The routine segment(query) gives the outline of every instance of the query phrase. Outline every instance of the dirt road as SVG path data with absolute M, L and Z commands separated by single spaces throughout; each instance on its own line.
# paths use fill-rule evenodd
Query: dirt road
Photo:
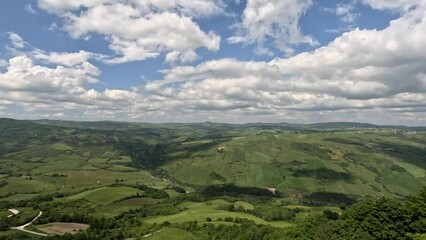
M 38 215 L 31 221 L 23 225 L 17 227 L 13 227 L 12 229 L 21 231 L 36 235 L 41 236 L 47 236 L 47 234 L 40 233 L 32 231 L 25 229 L 25 228 L 29 226 L 35 221 L 42 215 L 42 214 L 41 210 Z

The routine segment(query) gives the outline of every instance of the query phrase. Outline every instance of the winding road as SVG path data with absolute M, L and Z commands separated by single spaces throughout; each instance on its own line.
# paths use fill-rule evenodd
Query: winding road
M 23 225 L 16 227 L 12 227 L 11 229 L 17 230 L 32 234 L 40 236 L 47 236 L 47 234 L 45 234 L 37 232 L 32 231 L 25 229 L 25 228 L 29 226 L 35 221 L 42 215 L 42 211 L 39 211 L 39 214 L 31 221 Z

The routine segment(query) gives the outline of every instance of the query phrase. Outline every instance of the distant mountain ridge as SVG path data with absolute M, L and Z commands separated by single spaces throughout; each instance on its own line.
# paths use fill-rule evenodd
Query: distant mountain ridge
M 152 127 L 159 126 L 174 126 L 178 125 L 191 126 L 204 126 L 209 125 L 235 127 L 244 126 L 251 127 L 274 126 L 278 127 L 299 128 L 318 129 L 316 130 L 327 129 L 336 129 L 359 128 L 371 128 L 402 129 L 420 131 L 426 131 L 426 126 L 416 126 L 394 125 L 383 125 L 358 122 L 325 122 L 315 123 L 299 124 L 283 122 L 277 123 L 264 123 L 260 122 L 256 123 L 245 123 L 237 124 L 227 123 L 205 122 L 183 123 L 161 123 L 139 122 L 111 121 L 107 120 L 101 121 L 81 121 L 59 120 L 46 119 L 32 120 L 20 120 L 9 118 L 0 118 L 0 121 L 19 121 L 30 122 L 47 125 L 69 127 L 80 127 L 98 129 L 102 126 L 106 128 L 110 128 L 112 127 L 117 128 L 133 126 L 148 126 Z

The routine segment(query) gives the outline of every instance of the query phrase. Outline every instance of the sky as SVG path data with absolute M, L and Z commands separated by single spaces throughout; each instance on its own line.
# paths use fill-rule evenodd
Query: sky
M 0 2 L 0 117 L 23 119 L 54 119 L 87 121 L 104 120 L 140 122 L 217 122 L 236 123 L 259 122 L 279 122 L 302 123 L 348 121 L 382 124 L 426 125 L 426 1 L 421 0 L 155 0 L 4 0 Z

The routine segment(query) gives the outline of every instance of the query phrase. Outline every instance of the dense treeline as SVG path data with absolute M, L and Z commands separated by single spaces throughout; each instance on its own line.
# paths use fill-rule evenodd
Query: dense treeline
M 355 196 L 347 195 L 348 194 L 329 192 L 324 191 L 320 192 L 314 192 L 308 195 L 304 196 L 303 200 L 303 204 L 308 205 L 316 206 L 329 205 L 351 205 L 359 201 L 359 197 Z
M 233 204 L 229 204 L 222 207 L 219 209 L 230 211 L 242 212 L 251 214 L 260 218 L 267 221 L 285 221 L 290 222 L 294 221 L 296 217 L 296 213 L 302 212 L 303 211 L 307 211 L 300 208 L 293 208 L 291 209 L 281 205 L 275 204 L 256 204 L 254 209 L 245 209 L 241 206 L 237 207 Z
M 114 141 L 114 145 L 116 149 L 121 150 L 124 154 L 128 155 L 132 158 L 134 166 L 140 168 L 147 168 L 151 169 L 161 165 L 165 161 L 166 155 L 166 150 L 167 146 L 165 144 L 159 143 L 152 145 L 147 143 L 141 139 L 137 138 L 131 139 L 121 139 L 118 141 Z
M 231 184 L 224 184 L 222 185 L 214 185 L 208 186 L 203 189 L 202 188 L 202 193 L 208 196 L 227 196 L 225 195 L 233 196 L 237 196 L 241 194 L 253 195 L 254 196 L 276 197 L 280 197 L 281 193 L 277 191 L 273 192 L 269 191 L 268 189 L 253 187 L 244 187 L 238 186 Z
M 19 214 L 14 216 L 15 217 L 9 217 L 1 218 L 0 221 L 0 231 L 5 231 L 11 228 L 12 227 L 16 227 L 24 224 L 30 221 L 36 216 L 37 216 L 38 212 L 34 210 L 30 209 L 26 209 L 25 212 Z
M 237 239 L 288 240 L 292 239 L 299 240 L 332 240 L 336 239 L 347 240 L 408 240 L 413 239 L 416 234 L 426 234 L 426 187 L 419 195 L 404 203 L 399 202 L 393 199 L 383 198 L 365 201 L 354 205 L 341 215 L 325 210 L 323 215 L 309 217 L 295 226 L 290 228 L 282 229 L 273 228 L 269 226 L 257 225 L 249 221 L 243 221 L 236 225 L 221 225 L 217 226 L 211 225 L 201 225 L 192 224 L 180 225 L 181 228 L 192 232 L 201 239 L 225 239 L 239 240 Z
M 137 194 L 136 198 L 137 197 L 149 197 L 159 199 L 169 198 L 169 196 L 166 191 L 159 189 L 149 187 L 143 184 L 138 184 L 134 185 L 123 185 L 139 189 L 145 192 L 142 194 Z

